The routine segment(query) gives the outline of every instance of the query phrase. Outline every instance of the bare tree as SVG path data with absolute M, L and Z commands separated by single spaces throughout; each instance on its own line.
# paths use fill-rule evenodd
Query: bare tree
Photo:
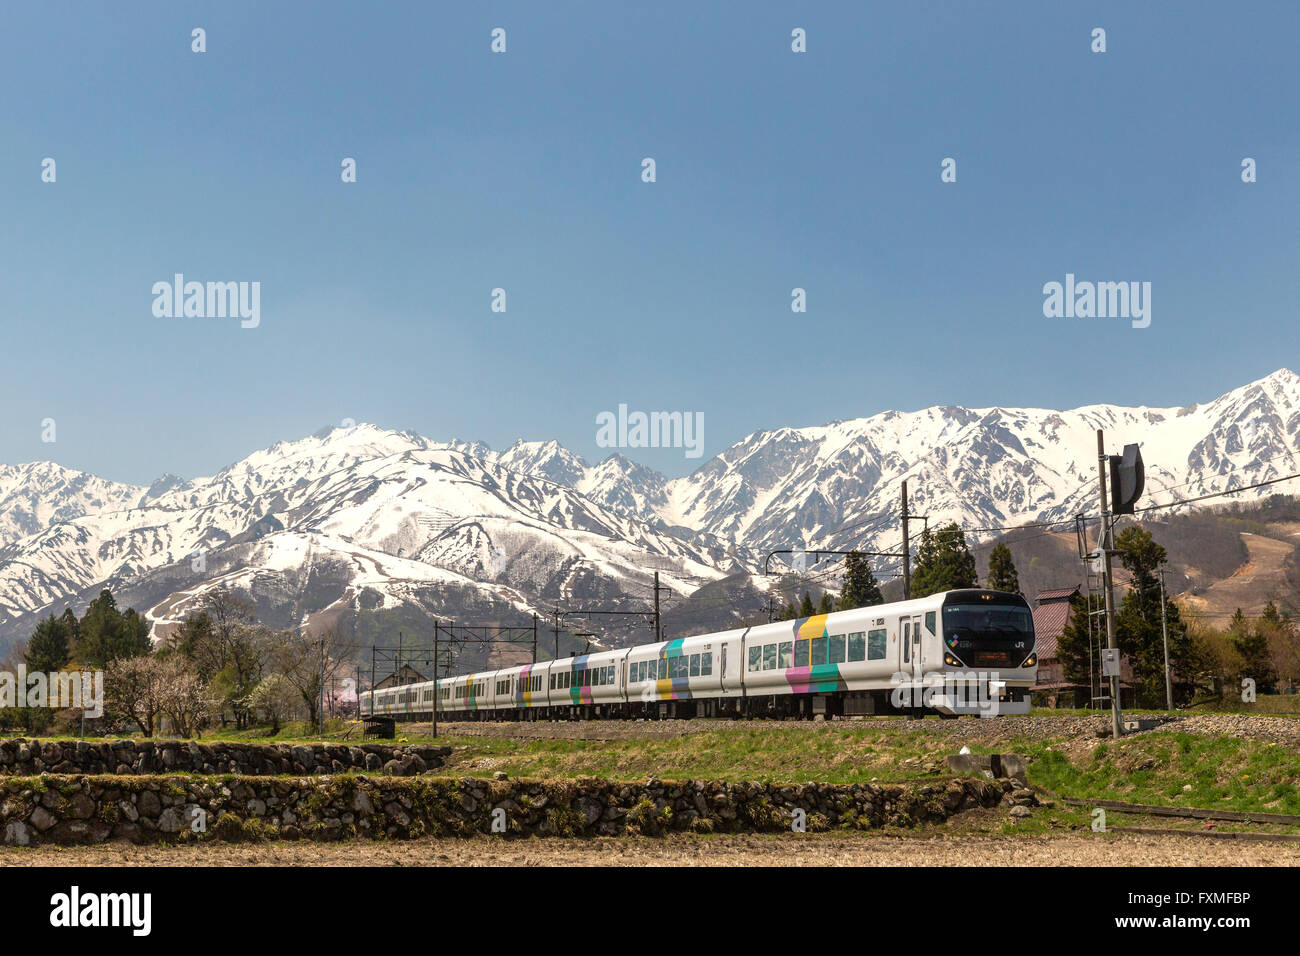
M 339 651 L 339 640 L 335 631 L 331 630 L 316 634 L 306 631 L 286 631 L 276 632 L 272 639 L 267 659 L 269 668 L 286 679 L 298 693 L 307 708 L 310 722 L 315 724 L 318 720 L 323 687 L 337 675 L 348 661 Z
M 127 717 L 136 724 L 144 736 L 153 737 L 157 720 L 163 709 L 162 681 L 159 660 L 152 656 L 122 658 L 108 663 L 105 673 L 105 703 L 108 710 Z

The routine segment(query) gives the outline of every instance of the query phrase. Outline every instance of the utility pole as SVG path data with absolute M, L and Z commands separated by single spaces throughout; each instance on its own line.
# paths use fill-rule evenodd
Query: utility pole
M 1099 487 L 1102 524 L 1098 540 L 1103 560 L 1105 611 L 1108 649 L 1116 652 L 1115 671 L 1110 677 L 1112 704 L 1112 736 L 1117 742 L 1121 734 L 1120 681 L 1119 673 L 1120 665 L 1115 624 L 1111 552 L 1113 548 L 1113 531 L 1106 485 L 1109 462 L 1104 446 L 1103 430 L 1099 428 L 1097 432 L 1097 441 L 1099 468 Z
M 910 561 L 907 488 L 907 481 L 903 479 L 901 494 L 902 528 L 902 557 L 904 596 L 905 601 L 910 599 Z
M 435 622 L 433 649 L 433 663 L 434 697 L 431 715 L 431 734 L 432 738 L 437 738 L 437 712 L 440 699 L 440 688 L 438 684 L 438 622 L 435 617 Z
M 1166 688 L 1167 707 L 1168 711 L 1173 711 L 1172 692 L 1170 675 L 1167 620 L 1165 602 L 1164 569 L 1160 569 L 1159 573 L 1160 579 L 1160 588 L 1162 631 L 1164 651 L 1164 665 Z
M 559 638 L 560 630 L 559 625 L 560 613 L 558 608 L 553 608 L 554 622 L 554 659 L 559 660 Z
M 535 611 L 532 615 L 532 663 L 537 664 L 538 638 L 538 617 Z M 436 664 L 435 666 L 435 677 L 436 675 Z
M 659 594 L 660 590 L 659 579 L 659 571 L 654 571 L 654 607 L 655 639 L 656 643 L 662 641 L 661 632 L 660 605 Z
M 324 690 L 326 665 L 325 640 L 323 637 L 320 642 L 320 648 L 321 652 L 320 663 L 318 717 L 319 734 L 323 739 L 324 735 L 323 727 L 324 723 Z

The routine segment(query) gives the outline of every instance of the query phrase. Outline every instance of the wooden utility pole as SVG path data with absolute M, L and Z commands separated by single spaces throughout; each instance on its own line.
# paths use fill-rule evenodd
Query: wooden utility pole
M 654 571 L 654 610 L 655 632 L 655 641 L 659 643 L 662 639 L 661 634 L 659 587 L 659 571 Z
M 904 600 L 910 599 L 910 560 L 907 487 L 907 481 L 903 479 L 901 495 L 902 529 L 902 556 Z
M 1105 615 L 1107 634 L 1107 648 L 1115 652 L 1115 669 L 1110 678 L 1112 705 L 1112 738 L 1117 741 L 1121 734 L 1120 678 L 1119 673 L 1120 665 L 1115 624 L 1111 555 L 1113 548 L 1113 530 L 1106 484 L 1109 463 L 1104 447 L 1103 430 L 1099 428 L 1096 433 L 1099 465 L 1099 488 L 1102 524 L 1098 539 L 1099 549 L 1103 560 Z

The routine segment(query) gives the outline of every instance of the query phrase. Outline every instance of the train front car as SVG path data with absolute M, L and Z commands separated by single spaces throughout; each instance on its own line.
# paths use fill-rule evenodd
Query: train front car
M 1004 714 L 1028 714 L 1030 707 L 1030 689 L 1036 681 L 1037 655 L 1032 611 L 1022 595 L 989 590 L 967 589 L 946 592 L 940 611 L 940 635 L 943 653 L 942 688 L 937 685 L 931 696 L 932 706 L 944 713 L 989 716 Z

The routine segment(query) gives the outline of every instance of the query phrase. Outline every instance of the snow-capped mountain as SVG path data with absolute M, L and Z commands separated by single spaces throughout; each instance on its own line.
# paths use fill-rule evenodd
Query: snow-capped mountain
M 969 409 L 951 406 L 879 415 L 812 428 L 787 428 L 753 434 L 687 477 L 666 483 L 669 506 L 661 512 L 664 520 L 739 541 L 756 550 L 799 547 L 891 549 L 898 543 L 900 484 L 908 479 L 910 512 L 928 516 L 931 525 L 952 520 L 970 529 L 1068 518 L 1079 512 L 1096 513 L 1096 428 L 1104 428 L 1109 453 L 1132 441 L 1140 444 L 1147 472 L 1143 504 L 1156 504 L 1242 486 L 1300 471 L 1300 376 L 1283 369 L 1203 405 L 1174 408 L 1087 406 L 1069 411 L 1017 408 Z M 1284 488 L 1254 491 L 1257 497 Z
M 600 505 L 561 483 L 512 471 L 480 447 L 476 455 L 408 433 L 359 425 L 323 432 L 301 441 L 277 443 L 209 477 L 118 493 L 113 507 L 57 521 L 0 549 L 0 615 L 23 630 L 33 613 L 81 598 L 106 583 L 148 605 L 151 617 L 163 623 L 179 619 L 193 600 L 215 585 L 232 584 L 252 593 L 271 592 L 296 608 L 294 623 L 362 602 L 372 609 L 410 602 L 437 611 L 437 595 L 412 602 L 415 592 L 456 590 L 459 600 L 441 607 L 449 615 L 466 600 L 524 612 L 544 595 L 570 600 L 597 595 L 616 600 L 647 586 L 654 569 L 666 585 L 685 595 L 735 563 L 717 543 L 671 536 L 645 522 Z M 309 585 L 324 579 L 330 583 L 308 597 Z M 66 493 L 75 504 L 87 498 Z
M 66 468 L 50 462 L 38 462 L 13 466 L 0 464 L 0 546 L 38 532 L 52 524 L 103 511 L 115 511 L 135 503 L 146 491 L 143 487 L 109 481 L 87 473 Z
M 1239 487 L 1300 470 L 1300 377 L 1285 368 L 1203 405 L 1175 408 L 1088 406 L 1068 411 L 944 406 L 750 435 L 686 477 L 672 480 L 616 454 L 593 466 L 555 442 L 517 442 L 500 453 L 475 442 L 442 442 L 366 424 L 332 429 L 256 452 L 209 478 L 162 477 L 149 488 L 120 484 L 46 463 L 0 468 L 0 640 L 27 636 L 37 614 L 84 601 L 105 583 L 161 624 L 177 621 L 205 590 L 231 584 L 257 597 L 263 616 L 284 626 L 381 608 L 410 608 L 449 616 L 469 608 L 501 617 L 586 598 L 644 607 L 652 569 L 681 596 L 737 570 L 756 570 L 770 548 L 892 549 L 898 542 L 899 483 L 907 479 L 912 513 L 974 529 L 1058 519 L 1096 510 L 1096 427 L 1105 428 L 1109 451 L 1140 441 L 1147 468 L 1146 504 Z

